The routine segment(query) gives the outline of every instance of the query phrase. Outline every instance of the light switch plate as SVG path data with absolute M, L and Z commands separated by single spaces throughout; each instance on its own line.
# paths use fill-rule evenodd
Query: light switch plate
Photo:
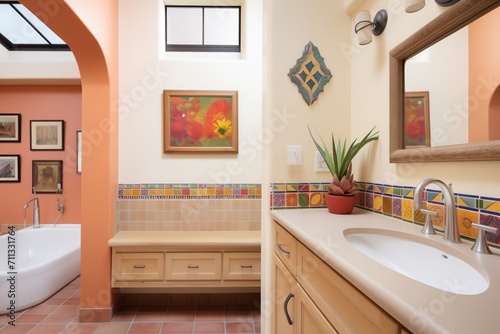
M 290 166 L 298 166 L 302 165 L 302 146 L 300 145 L 287 145 L 287 165 Z

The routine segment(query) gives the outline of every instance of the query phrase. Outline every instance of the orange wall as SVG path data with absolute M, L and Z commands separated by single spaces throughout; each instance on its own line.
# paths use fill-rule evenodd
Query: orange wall
M 81 242 L 81 265 L 80 320 L 85 322 L 100 321 L 109 317 L 109 308 L 114 302 L 117 296 L 112 293 L 110 285 L 111 263 L 111 254 L 108 242 L 114 232 L 114 209 L 117 193 L 118 165 L 118 114 L 117 110 L 118 90 L 118 0 L 55 1 L 45 2 L 37 0 L 20 0 L 20 2 L 36 15 L 64 40 L 72 50 L 80 71 L 82 87 L 82 125 L 83 145 L 87 144 L 91 149 L 82 157 L 83 167 L 81 185 L 81 195 L 82 199 L 81 216 L 82 233 Z
M 499 84 L 500 72 L 500 64 L 498 63 L 500 52 L 500 40 L 497 33 L 500 29 L 500 9 L 497 9 L 484 16 L 479 20 L 469 24 L 469 98 L 471 102 L 469 110 L 469 142 L 475 142 L 499 139 L 498 134 L 499 129 L 498 124 L 491 124 L 490 115 L 490 100 L 491 96 Z M 499 113 L 498 105 L 494 112 Z
M 21 183 L 0 183 L 0 199 L 1 207 L 0 224 L 23 224 L 23 206 L 32 196 L 32 160 L 63 160 L 63 174 L 62 181 L 63 193 L 61 198 L 65 207 L 65 212 L 59 220 L 60 223 L 81 223 L 81 176 L 76 173 L 75 159 L 76 145 L 76 131 L 81 129 L 81 111 L 82 107 L 81 86 L 0 86 L 0 113 L 21 113 L 21 143 L 0 143 L 0 154 L 19 154 L 21 161 Z M 64 120 L 64 151 L 30 151 L 30 120 Z M 53 223 L 58 215 L 55 194 L 38 194 L 40 205 L 40 218 L 42 224 Z M 27 212 L 27 224 L 32 223 L 32 204 Z

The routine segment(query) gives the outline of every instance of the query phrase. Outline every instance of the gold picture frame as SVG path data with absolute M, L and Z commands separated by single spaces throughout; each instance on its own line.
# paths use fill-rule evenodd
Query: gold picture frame
M 59 183 L 62 191 L 62 160 L 32 160 L 32 189 L 34 188 L 37 193 L 56 193 L 58 188 Z
M 238 153 L 238 91 L 193 91 L 173 90 L 163 92 L 164 120 L 164 152 L 221 152 Z

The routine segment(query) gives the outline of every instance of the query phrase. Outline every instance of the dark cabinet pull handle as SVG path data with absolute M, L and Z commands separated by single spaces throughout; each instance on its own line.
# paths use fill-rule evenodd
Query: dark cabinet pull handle
M 198 269 L 199 267 L 199 265 L 193 266 L 192 265 L 188 265 L 188 268 L 191 269 Z
M 294 297 L 294 294 L 292 293 L 290 293 L 287 297 L 284 303 L 284 312 L 287 319 L 289 325 L 293 325 L 293 322 L 288 312 L 288 304 L 290 300 L 290 299 Z
M 281 243 L 280 243 L 277 245 L 280 251 L 287 255 L 290 255 L 290 252 L 285 250 L 284 248 L 283 250 L 283 247 Z
M 244 269 L 250 269 L 254 266 L 250 265 L 241 265 L 241 268 Z
M 138 269 L 144 269 L 145 267 L 145 265 L 134 265 L 133 268 Z

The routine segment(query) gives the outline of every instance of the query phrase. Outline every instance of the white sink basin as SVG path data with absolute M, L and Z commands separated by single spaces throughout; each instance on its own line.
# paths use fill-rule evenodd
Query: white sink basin
M 443 244 L 435 248 L 431 240 L 406 233 L 380 229 L 349 229 L 343 232 L 348 242 L 360 252 L 381 264 L 401 274 L 432 287 L 462 295 L 473 295 L 482 293 L 488 288 L 489 282 L 476 268 L 458 257 L 451 254 L 456 250 Z

